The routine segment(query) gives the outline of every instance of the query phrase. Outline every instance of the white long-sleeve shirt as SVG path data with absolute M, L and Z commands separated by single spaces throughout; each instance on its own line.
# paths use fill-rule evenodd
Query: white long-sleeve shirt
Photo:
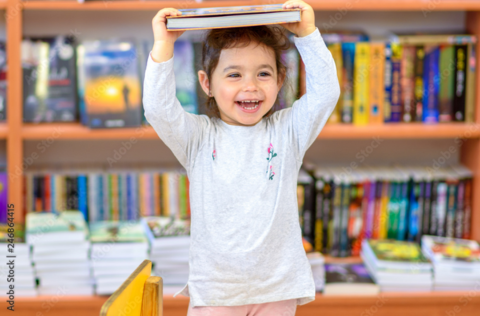
M 191 225 L 191 239 L 188 282 L 183 289 L 174 295 L 182 294 L 190 297 L 191 306 L 232 306 L 263 303 L 297 298 L 297 305 L 303 305 L 315 299 L 315 286 L 310 265 L 303 247 L 299 221 L 296 190 L 298 174 L 305 152 L 317 137 L 335 106 L 340 94 L 335 63 L 317 28 L 312 34 L 299 38 L 294 36 L 294 42 L 305 64 L 306 74 L 306 93 L 289 108 L 278 111 L 253 126 L 240 126 L 230 125 L 217 118 L 210 118 L 205 115 L 196 115 L 185 112 L 176 97 L 173 59 L 157 64 L 149 57 L 145 75 L 143 100 L 146 118 L 186 170 L 190 181 Z

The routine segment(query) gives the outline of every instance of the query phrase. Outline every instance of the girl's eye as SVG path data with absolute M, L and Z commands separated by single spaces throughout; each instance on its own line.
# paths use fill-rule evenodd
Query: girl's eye
M 233 74 L 228 75 L 228 77 L 230 77 L 235 78 L 239 76 L 239 74 L 235 73 Z
M 271 75 L 267 72 L 261 72 L 260 75 L 261 76 L 266 77 L 264 76 L 269 76 Z

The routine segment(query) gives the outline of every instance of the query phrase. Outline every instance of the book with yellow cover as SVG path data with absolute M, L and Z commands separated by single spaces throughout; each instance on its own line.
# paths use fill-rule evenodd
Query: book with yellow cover
M 369 124 L 382 124 L 383 122 L 384 87 L 384 81 L 385 49 L 385 44 L 381 42 L 376 42 L 374 43 L 370 43 L 370 67 L 369 90 L 369 94 L 370 98 L 369 103 L 369 119 L 368 117 Z
M 370 43 L 365 43 L 361 42 L 356 44 L 354 67 L 354 106 L 353 121 L 354 125 L 364 125 L 368 124 L 369 109 L 369 79 L 370 49 Z
M 184 30 L 190 30 L 222 28 L 241 27 L 260 25 L 289 23 L 301 21 L 301 13 L 300 9 L 282 9 L 283 4 L 271 4 L 267 5 L 239 6 L 184 9 L 179 10 L 183 14 L 179 16 L 167 16 L 167 30 L 175 31 Z

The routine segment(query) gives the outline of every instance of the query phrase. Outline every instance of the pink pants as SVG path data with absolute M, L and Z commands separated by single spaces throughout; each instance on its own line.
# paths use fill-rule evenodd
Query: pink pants
M 267 303 L 236 306 L 197 306 L 193 308 L 189 305 L 187 316 L 294 316 L 296 311 L 297 304 L 296 299 L 287 300 Z

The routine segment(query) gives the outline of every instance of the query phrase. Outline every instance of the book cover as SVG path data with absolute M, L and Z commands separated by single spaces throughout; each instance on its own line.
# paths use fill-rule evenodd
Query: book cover
M 383 122 L 384 87 L 385 57 L 385 43 L 370 43 L 370 69 L 369 96 L 370 96 L 369 103 L 369 119 L 368 117 L 369 124 L 382 124 Z
M 439 100 L 439 122 L 448 122 L 452 121 L 452 117 L 454 112 L 453 108 L 454 90 L 455 65 L 454 54 L 454 46 L 450 45 L 440 45 L 440 63 L 439 67 L 440 75 Z
M 348 230 L 349 210 L 351 199 L 351 192 L 352 184 L 347 182 L 342 184 L 343 188 L 342 188 L 341 213 L 340 217 L 339 240 L 339 257 L 346 257 L 350 255 L 351 249 L 349 243 L 348 234 Z
M 364 196 L 367 194 L 364 189 L 366 183 L 358 183 L 356 184 L 352 184 L 351 189 L 349 212 L 348 226 L 347 230 L 348 240 L 348 247 L 352 256 L 358 256 L 360 253 L 362 236 L 364 224 L 363 219 L 362 201 Z
M 353 113 L 354 91 L 354 71 L 355 49 L 355 43 L 349 42 L 345 43 L 345 41 L 342 45 L 342 55 L 343 61 L 342 78 L 343 82 L 341 86 L 341 90 L 343 91 L 342 108 L 342 123 L 352 123 L 353 119 Z
M 425 46 L 424 73 L 424 91 L 422 117 L 422 121 L 425 123 L 438 123 L 439 117 L 438 98 L 440 77 L 439 76 L 439 48 L 437 44 L 432 46 Z
M 174 67 L 176 91 L 176 96 L 185 111 L 194 114 L 198 114 L 197 86 L 196 83 L 198 80 L 194 65 L 194 48 L 192 42 L 183 40 L 179 41 L 177 40 L 174 45 Z M 202 90 L 198 92 L 204 92 Z
M 118 243 L 146 243 L 147 239 L 145 235 L 144 228 L 138 221 L 103 221 L 99 222 L 89 224 L 90 230 L 90 241 L 93 243 L 111 243 L 109 242 Z
M 190 9 L 180 9 L 183 15 L 177 16 L 167 17 L 167 21 L 166 26 L 168 30 L 176 30 L 205 29 L 247 26 L 271 24 L 278 24 L 292 22 L 301 21 L 300 9 L 283 9 L 281 4 L 272 4 L 268 5 L 241 6 L 223 7 L 202 8 Z M 235 17 L 233 20 L 231 16 Z
M 343 186 L 340 182 L 335 180 L 334 183 L 333 196 L 332 215 L 333 215 L 329 223 L 329 231 L 328 235 L 329 241 L 328 246 L 329 254 L 334 257 L 339 256 L 340 250 L 340 233 L 341 217 L 342 207 L 341 209 L 342 202 Z
M 384 84 L 384 110 L 382 114 L 384 122 L 389 122 L 392 114 L 391 104 L 392 90 L 392 50 L 391 45 L 388 41 L 385 45 L 385 51 Z
M 136 127 L 141 125 L 141 91 L 136 48 L 132 40 L 98 40 L 96 41 L 84 41 L 82 44 L 84 48 L 83 64 L 84 78 L 84 102 L 90 128 L 105 128 Z
M 374 283 L 368 272 L 368 271 L 362 263 L 349 264 L 343 263 L 334 263 L 330 264 L 325 264 L 325 278 L 326 284 L 337 283 L 348 283 L 361 284 L 365 283 L 370 284 L 374 284 Z
M 414 73 L 414 103 L 415 121 L 420 122 L 422 121 L 423 114 L 423 102 L 424 88 L 423 77 L 424 61 L 425 53 L 423 45 L 417 45 L 415 48 Z
M 400 190 L 399 205 L 398 228 L 398 235 L 396 239 L 399 240 L 404 240 L 407 232 L 407 218 L 408 196 L 408 183 L 404 178 L 400 183 Z
M 370 110 L 369 107 L 369 86 L 370 74 L 369 70 L 370 66 L 370 43 L 358 42 L 360 43 L 355 43 L 354 76 L 354 87 L 353 104 L 354 102 L 353 111 L 353 121 L 354 125 L 367 125 Z
M 414 93 L 415 81 L 414 83 L 415 51 L 415 47 L 411 46 L 403 45 L 403 52 L 401 60 L 401 89 L 402 101 L 401 99 L 402 107 L 402 121 L 407 123 L 415 120 Z
M 469 239 L 471 235 L 471 226 L 470 228 L 471 222 L 472 206 L 471 202 L 472 188 L 472 179 L 468 179 L 465 184 L 464 205 L 464 219 L 463 234 L 462 238 L 465 239 Z
M 190 221 L 182 219 L 175 219 L 168 217 L 158 216 L 160 217 L 148 217 L 145 219 L 154 237 L 154 238 L 158 238 L 172 236 L 186 236 L 190 235 Z
M 73 37 L 60 36 L 55 37 L 26 39 L 22 41 L 22 60 L 24 92 L 23 95 L 24 122 L 71 122 L 77 119 L 76 81 L 75 50 L 75 43 Z
M 467 66 L 468 68 L 467 59 L 467 45 L 455 45 L 453 48 L 455 70 L 454 80 L 453 109 L 455 121 L 465 121 L 466 84 Z
M 460 180 L 457 187 L 456 204 L 455 214 L 454 233 L 454 237 L 457 238 L 462 238 L 463 234 L 464 224 L 463 226 L 465 210 L 464 207 L 465 185 L 465 180 Z
M 445 237 L 454 237 L 455 227 L 455 220 L 457 209 L 457 205 L 456 201 L 458 181 L 453 180 L 449 180 L 446 184 L 447 186 L 447 190 L 446 194 L 447 198 L 446 203 L 446 209 L 445 232 Z
M 278 95 L 278 108 L 283 109 L 292 106 L 295 101 L 299 98 L 299 85 L 300 63 L 300 56 L 295 46 L 293 44 L 292 47 L 285 51 L 281 52 L 281 59 L 287 69 L 286 74 L 287 76 L 280 91 Z
M 83 215 L 79 211 L 69 210 L 65 210 L 58 215 L 43 212 L 39 213 L 34 212 L 26 214 L 26 235 L 41 235 L 51 233 L 63 232 L 67 233 L 72 232 L 86 232 L 87 227 Z
M 423 210 L 424 211 L 422 221 L 422 235 L 425 234 L 429 234 L 430 232 L 430 227 L 432 208 L 432 182 L 430 181 L 426 181 L 425 184 L 424 189 Z
M 324 242 L 325 238 L 323 228 L 324 228 L 323 207 L 324 199 L 325 199 L 323 190 L 326 184 L 323 178 L 317 178 L 315 181 L 315 199 L 316 197 L 315 206 L 315 218 L 314 241 L 314 251 L 318 252 L 322 252 L 324 248 Z
M 391 43 L 391 52 L 392 50 L 391 59 L 391 69 L 392 75 L 391 80 L 390 107 L 390 117 L 388 118 L 388 122 L 401 122 L 402 108 L 401 73 L 401 64 L 403 52 L 403 47 L 400 45 L 395 43 Z
M 480 246 L 476 241 L 463 239 L 451 238 L 426 235 L 422 237 L 422 246 L 426 251 L 427 256 L 431 257 L 431 260 L 437 263 L 457 262 L 476 263 L 480 263 Z
M 465 122 L 470 123 L 475 122 L 475 114 L 476 100 L 475 102 L 476 94 L 476 87 L 475 89 L 476 81 L 476 44 L 469 43 L 467 46 L 468 51 L 467 60 L 466 89 L 465 114 Z
M 424 256 L 418 244 L 413 242 L 392 240 L 386 239 L 388 240 L 368 240 L 367 242 L 370 248 L 377 259 L 381 261 L 401 262 L 410 263 L 429 263 L 428 259 Z

